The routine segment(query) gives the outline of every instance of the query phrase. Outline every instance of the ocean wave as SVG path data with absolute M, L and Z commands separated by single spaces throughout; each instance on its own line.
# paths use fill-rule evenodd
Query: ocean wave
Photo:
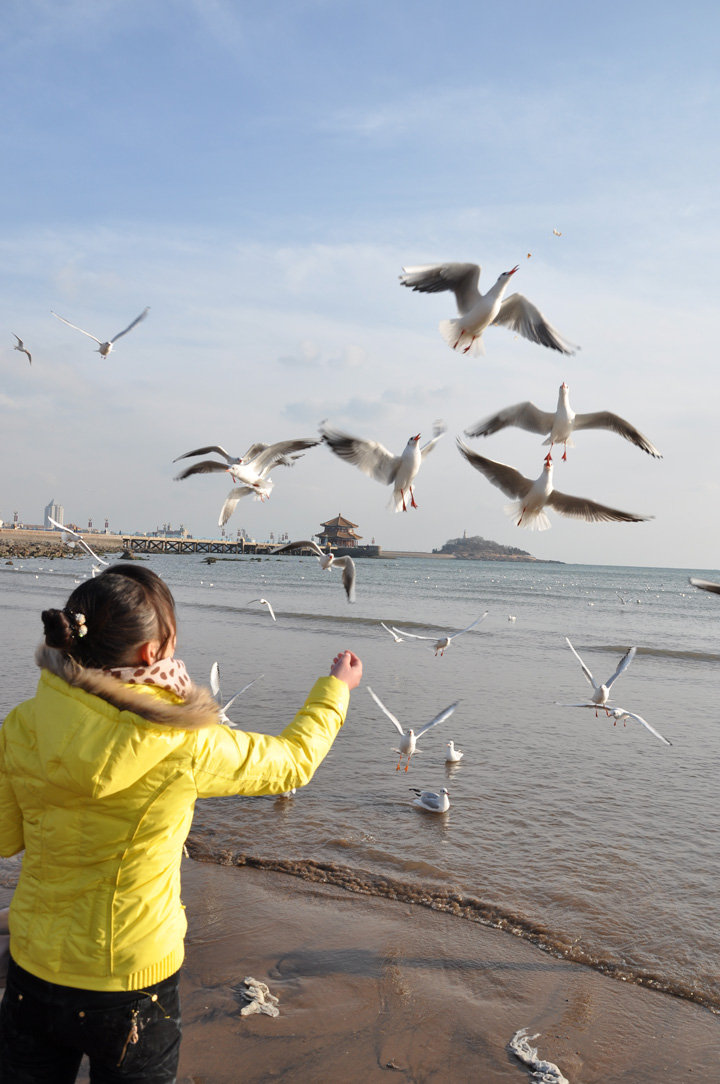
M 560 932 L 469 894 L 435 885 L 415 884 L 367 870 L 307 859 L 268 858 L 222 849 L 213 849 L 193 830 L 187 840 L 188 855 L 195 861 L 238 867 L 247 866 L 265 871 L 282 873 L 313 882 L 333 885 L 355 893 L 424 907 L 509 933 L 530 943 L 550 954 L 591 968 L 611 978 L 645 987 L 701 1005 L 720 1016 L 720 994 L 666 977 L 592 952 Z
M 651 647 L 637 646 L 637 655 L 665 659 L 676 659 L 685 661 L 720 662 L 720 653 L 700 651 L 685 651 L 673 648 Z M 597 646 L 593 649 L 623 654 L 629 649 L 627 644 L 610 644 Z

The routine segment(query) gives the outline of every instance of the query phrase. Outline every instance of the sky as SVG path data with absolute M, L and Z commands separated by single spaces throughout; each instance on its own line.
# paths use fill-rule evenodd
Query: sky
M 201 445 L 219 444 L 238 457 L 254 442 L 317 436 L 322 421 L 400 453 L 411 434 L 427 441 L 438 418 L 449 427 L 416 479 L 416 511 L 390 513 L 388 489 L 320 446 L 272 475 L 276 488 L 267 502 L 242 500 L 227 526 L 228 536 L 308 538 L 338 512 L 358 525 L 359 535 L 390 550 L 430 550 L 466 532 L 564 562 L 716 569 L 720 516 L 716 423 L 720 378 L 713 345 L 720 282 L 718 8 L 713 3 L 517 3 L 318 0 L 6 0 L 0 25 L 0 87 L 6 155 L 0 183 L 5 222 L 0 241 L 0 519 L 39 523 L 50 499 L 64 505 L 66 521 L 130 532 L 183 525 L 196 537 L 219 538 L 218 513 L 233 482 L 223 473 L 175 481 L 175 457 Z M 664 454 L 656 460 L 609 432 L 582 432 L 564 463 L 556 453 L 555 487 L 654 519 L 639 524 L 587 524 L 549 512 L 552 528 L 539 534 L 518 528 L 503 510 L 509 500 L 459 456 L 454 438 L 484 416 L 522 400 L 552 411 L 564 380 L 575 411 L 612 410 L 639 428 Z M 480 263 L 482 290 L 518 263 L 512 288 L 528 297 L 579 351 L 570 358 L 492 327 L 485 334 L 486 357 L 457 355 L 441 339 L 437 322 L 456 315 L 453 294 L 415 294 L 398 283 L 402 266 L 452 261 Z M 537 478 L 546 450 L 539 435 L 510 429 L 467 442 L 479 452 Z M 54 319 L 51 309 L 104 340 L 121 330 L 148 305 L 148 317 L 102 359 L 89 339 Z M 15 332 L 29 346 L 34 363 L 13 350 Z

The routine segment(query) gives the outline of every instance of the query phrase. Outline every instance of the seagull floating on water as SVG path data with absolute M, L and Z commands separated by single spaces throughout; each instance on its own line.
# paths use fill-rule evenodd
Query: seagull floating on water
M 515 293 L 504 299 L 505 292 L 519 265 L 500 275 L 491 289 L 485 295 L 479 294 L 478 285 L 481 267 L 472 263 L 446 263 L 402 268 L 401 284 L 419 292 L 433 293 L 451 290 L 455 296 L 460 317 L 439 322 L 439 329 L 442 336 L 451 348 L 476 355 L 484 355 L 483 333 L 489 325 L 502 325 L 531 341 L 568 355 L 574 354 L 578 348 L 564 340 L 548 322 L 539 310 L 521 294 Z
M 342 583 L 350 603 L 355 602 L 355 584 L 356 572 L 355 563 L 349 555 L 343 556 L 335 556 L 330 552 L 325 552 L 312 540 L 291 542 L 273 550 L 274 554 L 291 551 L 297 549 L 311 549 L 316 557 L 322 570 L 327 570 L 331 568 L 339 568 L 342 573 Z
M 90 556 L 101 565 L 109 566 L 109 562 L 101 558 L 85 541 L 81 534 L 58 522 L 48 515 L 48 521 L 51 525 L 65 534 L 69 534 L 78 541 L 80 545 L 86 552 Z M 94 567 L 93 569 L 93 579 L 96 574 Z
M 551 445 L 546 458 L 550 461 L 553 446 L 560 443 L 564 445 L 562 460 L 567 460 L 567 447 L 575 447 L 570 435 L 575 431 L 585 429 L 606 429 L 617 433 L 653 457 L 662 458 L 662 454 L 646 437 L 627 421 L 615 414 L 607 411 L 576 414 L 570 406 L 567 383 L 560 384 L 557 407 L 554 413 L 542 411 L 529 401 L 514 404 L 482 420 L 465 430 L 465 435 L 469 437 L 488 436 L 512 425 L 530 432 L 548 435 L 543 445 Z
M 23 353 L 27 356 L 29 363 L 32 364 L 32 357 L 29 351 L 25 346 L 23 340 L 14 333 L 10 333 L 16 338 L 17 342 L 13 349 Z
M 605 683 L 599 685 L 595 680 L 590 670 L 579 655 L 567 636 L 565 641 L 581 666 L 583 673 L 593 690 L 589 704 L 585 702 L 562 706 L 583 707 L 595 707 L 597 716 L 597 708 L 605 708 L 608 703 L 611 688 L 614 683 L 630 664 L 635 656 L 637 648 L 633 646 L 622 656 L 615 671 Z
M 644 522 L 654 517 L 621 511 L 585 498 L 570 496 L 554 489 L 552 482 L 554 468 L 552 461 L 546 461 L 539 478 L 534 481 L 525 477 L 517 470 L 506 464 L 488 459 L 475 453 L 458 438 L 457 443 L 459 450 L 469 463 L 507 496 L 518 498 L 516 502 L 505 507 L 506 514 L 518 517 L 516 525 L 533 530 L 546 530 L 552 525 L 544 511 L 545 506 L 567 516 L 582 519 L 589 522 Z
M 400 753 L 400 758 L 395 770 L 400 770 L 400 764 L 403 757 L 408 757 L 404 771 L 408 771 L 410 759 L 417 750 L 416 743 L 427 731 L 444 721 L 454 712 L 460 701 L 455 702 L 443 710 L 432 720 L 416 733 L 413 729 L 404 730 L 397 718 L 393 715 L 368 685 L 367 690 L 381 710 L 393 724 L 400 735 L 399 749 L 393 751 Z
M 393 631 L 400 635 L 416 639 L 427 640 L 434 641 L 433 645 L 436 657 L 438 653 L 442 656 L 450 645 L 452 640 L 463 633 L 468 631 L 484 620 L 488 614 L 487 610 L 480 616 L 474 622 L 465 628 L 453 633 L 437 638 L 433 636 L 428 636 L 411 633 L 405 630 L 399 630 L 393 626 Z
M 428 811 L 436 813 L 444 813 L 449 809 L 450 803 L 448 790 L 444 788 L 437 792 L 422 790 L 413 787 L 408 788 L 418 796 L 413 800 L 413 804 Z
M 276 621 L 276 617 L 274 611 L 270 602 L 264 598 L 258 598 L 249 601 L 248 605 L 256 602 L 267 607 L 271 617 L 272 617 L 273 621 Z
M 116 341 L 125 335 L 130 331 L 146 317 L 150 307 L 146 307 L 140 315 L 130 324 L 125 329 L 118 333 L 111 339 L 105 342 L 69 321 L 58 314 L 51 310 L 51 314 L 69 326 L 91 338 L 99 344 L 97 351 L 105 358 L 110 354 Z
M 268 474 L 276 466 L 292 466 L 299 457 L 298 453 L 321 442 L 316 438 L 300 438 L 282 441 L 271 444 L 257 442 L 251 445 L 242 457 L 233 457 L 221 446 L 204 446 L 179 456 L 173 461 L 214 452 L 224 457 L 224 464 L 214 460 L 204 460 L 188 467 L 176 476 L 175 480 L 183 480 L 193 475 L 228 471 L 234 480 L 242 484 L 230 491 L 220 513 L 219 526 L 224 526 L 241 498 L 251 494 L 261 500 L 268 499 L 274 485 Z
M 457 763 L 463 758 L 464 754 L 462 751 L 455 749 L 453 739 L 447 742 L 445 758 L 446 763 Z
M 219 709 L 218 713 L 220 722 L 233 728 L 235 728 L 239 725 L 232 722 L 227 715 L 227 711 L 238 697 L 253 685 L 256 679 L 254 679 L 239 690 L 228 700 L 223 705 L 223 699 L 220 686 L 220 681 L 219 666 L 216 660 L 211 666 L 210 675 L 210 686 L 214 697 L 218 704 Z
M 446 430 L 445 423 L 437 421 L 433 428 L 433 437 L 423 447 L 419 447 L 420 434 L 410 437 L 402 454 L 396 457 L 378 442 L 355 437 L 322 424 L 321 429 L 322 439 L 336 455 L 354 464 L 364 473 L 384 484 L 394 486 L 389 506 L 396 512 L 408 510 L 407 496 L 412 508 L 418 508 L 414 498 L 413 483 L 423 461 Z

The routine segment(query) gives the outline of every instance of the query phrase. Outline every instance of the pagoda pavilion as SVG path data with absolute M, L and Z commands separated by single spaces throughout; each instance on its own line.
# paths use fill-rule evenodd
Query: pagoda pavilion
M 358 525 L 346 519 L 339 512 L 337 517 L 321 524 L 322 530 L 316 534 L 320 546 L 330 546 L 334 548 L 353 548 L 357 547 L 362 538 L 354 530 Z

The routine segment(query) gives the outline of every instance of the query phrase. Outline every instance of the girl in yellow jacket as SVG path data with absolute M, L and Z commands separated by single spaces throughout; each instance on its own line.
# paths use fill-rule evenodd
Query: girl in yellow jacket
M 176 627 L 173 597 L 161 579 L 140 565 L 118 564 L 75 589 L 64 609 L 42 612 L 46 640 L 36 655 L 42 671 L 36 695 L 10 712 L 0 731 L 0 856 L 24 852 L 20 878 L 10 909 L 10 966 L 0 1014 L 0 1083 L 74 1082 L 83 1054 L 90 1056 L 94 1082 L 131 1081 L 159 1084 L 175 1080 L 180 1040 L 178 981 L 186 922 L 180 899 L 180 861 L 197 797 L 276 794 L 307 783 L 328 751 L 345 719 L 350 692 L 361 680 L 362 664 L 350 651 L 335 656 L 329 675 L 316 681 L 302 709 L 279 737 L 238 731 L 218 723 L 218 708 L 209 691 L 193 685 L 182 662 L 174 658 Z

